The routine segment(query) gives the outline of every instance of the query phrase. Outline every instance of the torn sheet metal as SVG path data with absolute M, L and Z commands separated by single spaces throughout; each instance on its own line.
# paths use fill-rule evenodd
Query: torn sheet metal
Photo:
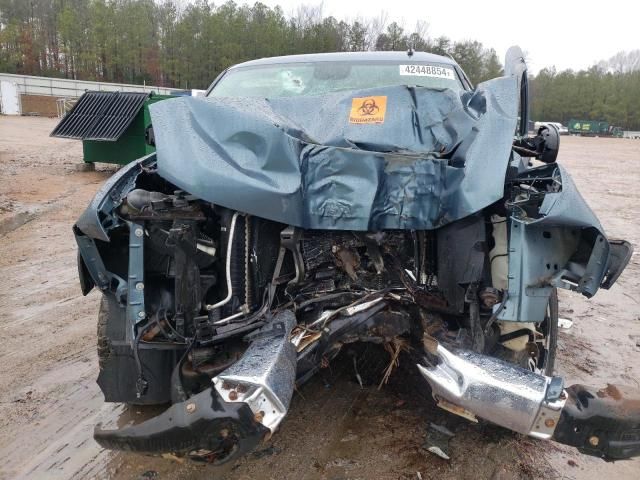
M 296 377 L 296 348 L 289 340 L 293 328 L 296 324 L 295 314 L 289 310 L 285 310 L 275 316 L 271 324 L 258 331 L 255 339 L 241 358 L 221 374 L 213 378 L 214 387 L 224 401 L 232 403 L 237 402 L 249 405 L 257 422 L 274 432 L 287 413 L 294 389 Z
M 156 141 L 159 174 L 180 188 L 206 201 L 276 221 L 304 228 L 370 231 L 384 229 L 433 229 L 480 210 L 503 197 L 504 180 L 517 121 L 518 85 L 515 77 L 503 77 L 480 84 L 474 92 L 398 86 L 335 93 L 319 96 L 265 99 L 243 98 L 177 98 L 150 106 Z M 385 98 L 385 114 L 382 122 L 363 124 L 349 123 L 354 98 Z M 380 116 L 379 105 L 363 105 L 367 113 Z
M 497 318 L 502 321 L 528 322 L 532 319 L 545 318 L 549 296 L 553 287 L 565 288 L 576 291 L 589 298 L 596 293 L 607 272 L 610 247 L 600 223 L 579 192 L 567 170 L 560 163 L 528 170 L 530 175 L 533 171 L 545 172 L 555 177 L 561 186 L 559 191 L 546 193 L 541 205 L 539 218 L 513 218 L 510 226 L 508 299 Z M 587 237 L 586 231 L 593 231 L 593 238 L 585 252 L 588 260 L 583 264 L 575 260 L 583 236 Z M 572 283 L 566 282 L 565 277 L 575 278 Z

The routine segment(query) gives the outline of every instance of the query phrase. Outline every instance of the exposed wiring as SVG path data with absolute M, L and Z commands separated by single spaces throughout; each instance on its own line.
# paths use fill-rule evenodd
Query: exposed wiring
M 139 352 L 139 344 L 142 337 L 146 331 L 156 322 L 150 322 L 139 330 L 134 340 L 133 350 L 134 358 L 136 365 L 138 376 L 136 383 L 136 396 L 139 400 L 146 392 L 148 388 L 148 383 L 145 378 L 144 375 L 142 363 L 140 359 Z
M 506 305 L 506 303 L 509 297 L 508 291 L 506 289 L 503 294 L 502 303 L 501 301 L 500 305 L 496 311 L 489 319 L 484 329 L 484 332 L 486 335 L 489 329 L 493 324 L 496 320 L 499 315 L 504 309 Z
M 490 265 L 496 258 L 503 257 L 508 257 L 508 254 L 497 254 L 490 258 Z
M 170 321 L 167 316 L 167 310 L 161 310 L 161 311 L 163 315 L 163 319 L 173 334 L 184 342 L 186 342 L 187 338 L 182 335 L 175 330 L 171 324 Z M 164 334 L 164 330 L 160 322 L 158 320 L 158 324 L 161 329 L 162 329 Z

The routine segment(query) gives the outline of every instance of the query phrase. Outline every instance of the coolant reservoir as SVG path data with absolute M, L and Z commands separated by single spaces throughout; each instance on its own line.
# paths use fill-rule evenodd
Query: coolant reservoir
M 491 220 L 493 228 L 494 247 L 489 253 L 490 262 L 493 287 L 500 290 L 506 290 L 508 286 L 507 275 L 508 275 L 507 226 L 506 218 L 496 215 L 492 215 Z
M 508 255 L 507 232 L 507 223 L 506 218 L 496 215 L 492 215 L 491 220 L 493 228 L 493 235 L 495 246 L 489 253 L 491 272 L 493 287 L 500 290 L 507 290 L 508 286 Z M 535 332 L 535 323 L 509 322 L 498 322 L 501 336 L 522 329 L 528 329 Z M 527 336 L 521 336 L 516 338 L 502 343 L 504 347 L 514 351 L 521 351 L 525 349 L 529 339 Z

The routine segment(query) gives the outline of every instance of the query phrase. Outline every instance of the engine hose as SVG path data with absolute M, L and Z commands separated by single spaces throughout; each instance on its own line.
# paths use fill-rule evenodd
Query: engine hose
M 227 304 L 231 300 L 233 293 L 233 289 L 231 275 L 231 263 L 236 225 L 237 219 L 239 215 L 239 212 L 234 212 L 231 222 L 226 254 L 225 270 L 227 286 L 227 294 L 224 299 L 212 305 L 207 305 L 206 310 L 214 310 Z

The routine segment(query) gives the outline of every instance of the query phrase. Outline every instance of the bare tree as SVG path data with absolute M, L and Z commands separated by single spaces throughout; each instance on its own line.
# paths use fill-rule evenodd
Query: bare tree
M 323 18 L 323 1 L 315 5 L 298 5 L 296 12 L 292 17 L 293 22 L 298 28 L 305 29 L 322 22 Z
M 388 21 L 388 13 L 384 10 L 380 12 L 379 17 L 373 17 L 370 21 L 368 26 L 367 37 L 367 44 L 370 49 L 374 49 L 378 38 L 384 31 L 387 25 Z
M 418 35 L 420 37 L 425 40 L 425 41 L 429 39 L 428 34 L 429 28 L 429 24 L 427 21 L 423 20 L 417 20 L 414 28 L 413 33 Z
M 640 70 L 640 50 L 633 50 L 629 52 L 625 51 L 618 52 L 607 60 L 602 61 L 597 64 L 598 68 L 606 72 L 621 73 L 628 73 Z

